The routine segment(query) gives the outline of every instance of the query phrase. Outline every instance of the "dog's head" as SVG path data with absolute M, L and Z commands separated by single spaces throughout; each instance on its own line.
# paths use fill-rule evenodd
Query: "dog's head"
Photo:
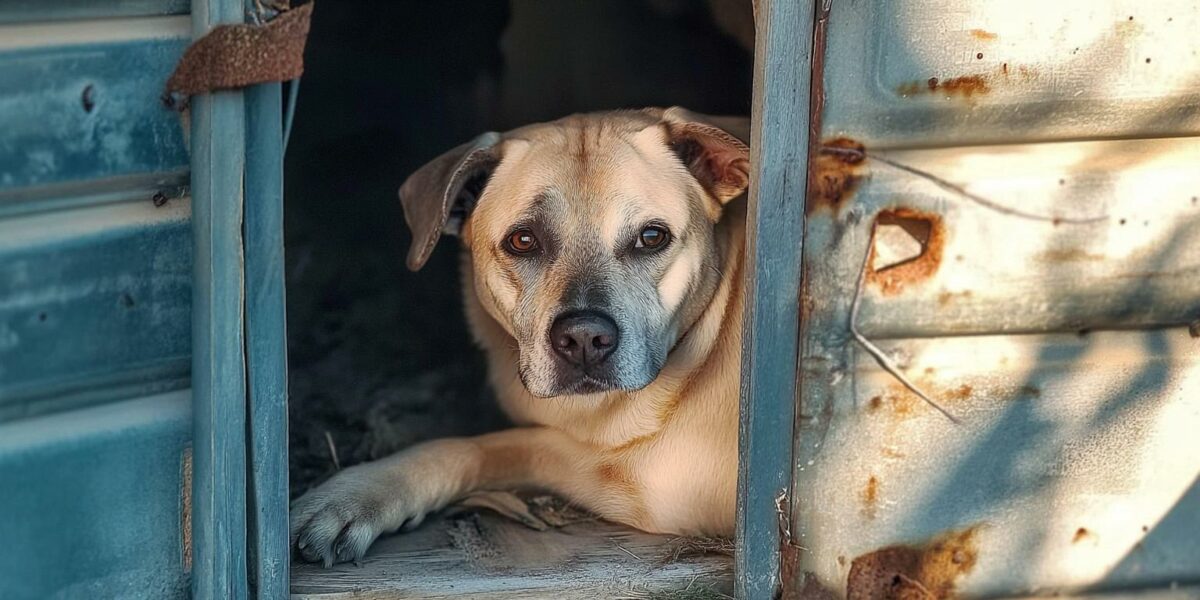
M 743 194 L 749 182 L 749 152 L 745 140 L 746 119 L 706 117 L 675 108 L 579 115 L 503 133 L 487 133 L 437 158 L 411 176 L 399 191 L 413 239 L 407 265 L 416 271 L 426 262 L 442 232 L 460 236 L 470 253 L 474 289 L 483 308 L 517 341 L 520 378 L 531 393 L 541 397 L 642 389 L 656 378 L 675 344 L 699 318 L 722 278 L 714 229 L 725 203 Z

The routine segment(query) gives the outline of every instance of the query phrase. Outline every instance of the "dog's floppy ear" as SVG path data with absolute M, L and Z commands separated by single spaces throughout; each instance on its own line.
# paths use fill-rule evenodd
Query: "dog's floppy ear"
M 415 272 L 425 264 L 442 233 L 457 235 L 499 161 L 498 144 L 501 138 L 500 133 L 488 132 L 437 157 L 410 176 L 400 187 L 399 193 L 406 221 L 412 234 L 412 244 L 407 256 L 407 266 Z
M 749 119 L 734 117 L 718 117 L 698 114 L 679 107 L 672 107 L 662 111 L 662 119 L 667 131 L 668 144 L 692 174 L 710 194 L 723 204 L 743 194 L 748 188 L 750 175 L 749 138 Z

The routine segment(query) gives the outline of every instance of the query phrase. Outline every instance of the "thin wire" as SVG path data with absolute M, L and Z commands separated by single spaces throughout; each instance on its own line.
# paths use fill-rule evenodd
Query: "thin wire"
M 289 82 L 288 91 L 288 97 L 285 117 L 282 152 L 286 152 L 291 133 L 298 94 L 298 90 L 301 78 L 297 77 Z
M 855 149 L 829 146 L 823 146 L 821 151 L 830 154 L 839 154 L 852 156 L 860 158 L 867 157 L 897 169 L 927 180 L 946 190 L 954 193 L 994 211 L 1004 214 L 1032 220 L 1055 223 L 1082 224 L 1091 224 L 1109 219 L 1109 215 L 1081 218 L 1048 216 L 1027 212 L 1000 204 L 987 198 L 968 191 L 963 187 L 923 170 L 895 161 L 884 156 Z
M 885 353 L 872 342 L 858 331 L 858 317 L 868 266 L 872 252 L 876 231 L 873 225 L 871 232 L 859 277 L 855 294 L 852 303 L 850 321 L 850 329 L 853 336 L 864 349 L 875 358 L 884 369 L 903 384 L 911 391 L 955 424 L 961 424 L 960 420 L 932 399 L 904 375 Z

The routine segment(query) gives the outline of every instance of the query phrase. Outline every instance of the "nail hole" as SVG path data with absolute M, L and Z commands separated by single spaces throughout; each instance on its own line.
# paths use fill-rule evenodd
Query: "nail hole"
M 40 312 L 37 317 L 39 322 L 44 322 L 46 321 L 48 317 L 47 313 L 43 312 Z
M 120 301 L 123 306 L 127 308 L 132 308 L 135 304 L 135 302 L 131 295 L 127 293 L 123 293 L 120 298 Z
M 168 202 L 168 198 L 163 192 L 159 191 L 154 194 L 152 199 L 155 207 L 162 207 Z
M 88 113 L 92 112 L 95 106 L 94 97 L 94 86 L 90 84 L 83 89 L 81 97 L 82 108 Z

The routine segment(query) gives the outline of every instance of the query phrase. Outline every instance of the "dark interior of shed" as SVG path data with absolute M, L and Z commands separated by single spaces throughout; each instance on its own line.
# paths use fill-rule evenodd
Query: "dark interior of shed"
M 403 266 L 409 238 L 397 197 L 398 184 L 424 162 L 485 130 L 499 130 L 591 110 L 679 105 L 713 114 L 750 114 L 752 18 L 748 2 L 716 0 L 445 0 L 437 2 L 327 2 L 316 5 L 285 169 L 285 185 L 290 403 L 290 477 L 292 498 L 346 466 L 380 457 L 424 439 L 479 433 L 504 427 L 504 418 L 490 400 L 479 352 L 472 344 L 462 315 L 456 241 L 444 239 L 423 271 L 412 273 Z M 467 525 L 427 525 L 404 541 L 382 540 L 367 556 L 407 552 L 415 543 L 436 545 L 489 530 L 493 539 L 504 526 L 475 521 Z M 548 533 L 506 530 L 509 537 L 545 546 Z M 322 574 L 299 568 L 308 592 L 320 594 Z M 545 557 L 514 558 L 508 551 L 501 571 L 524 559 L 535 572 Z M 640 553 L 630 547 L 657 543 L 635 535 L 622 547 L 631 557 Z M 380 576 L 364 566 L 358 579 Z M 604 539 L 627 535 L 605 528 Z M 556 531 L 553 544 L 571 546 Z M 493 577 L 479 585 L 498 585 Z

